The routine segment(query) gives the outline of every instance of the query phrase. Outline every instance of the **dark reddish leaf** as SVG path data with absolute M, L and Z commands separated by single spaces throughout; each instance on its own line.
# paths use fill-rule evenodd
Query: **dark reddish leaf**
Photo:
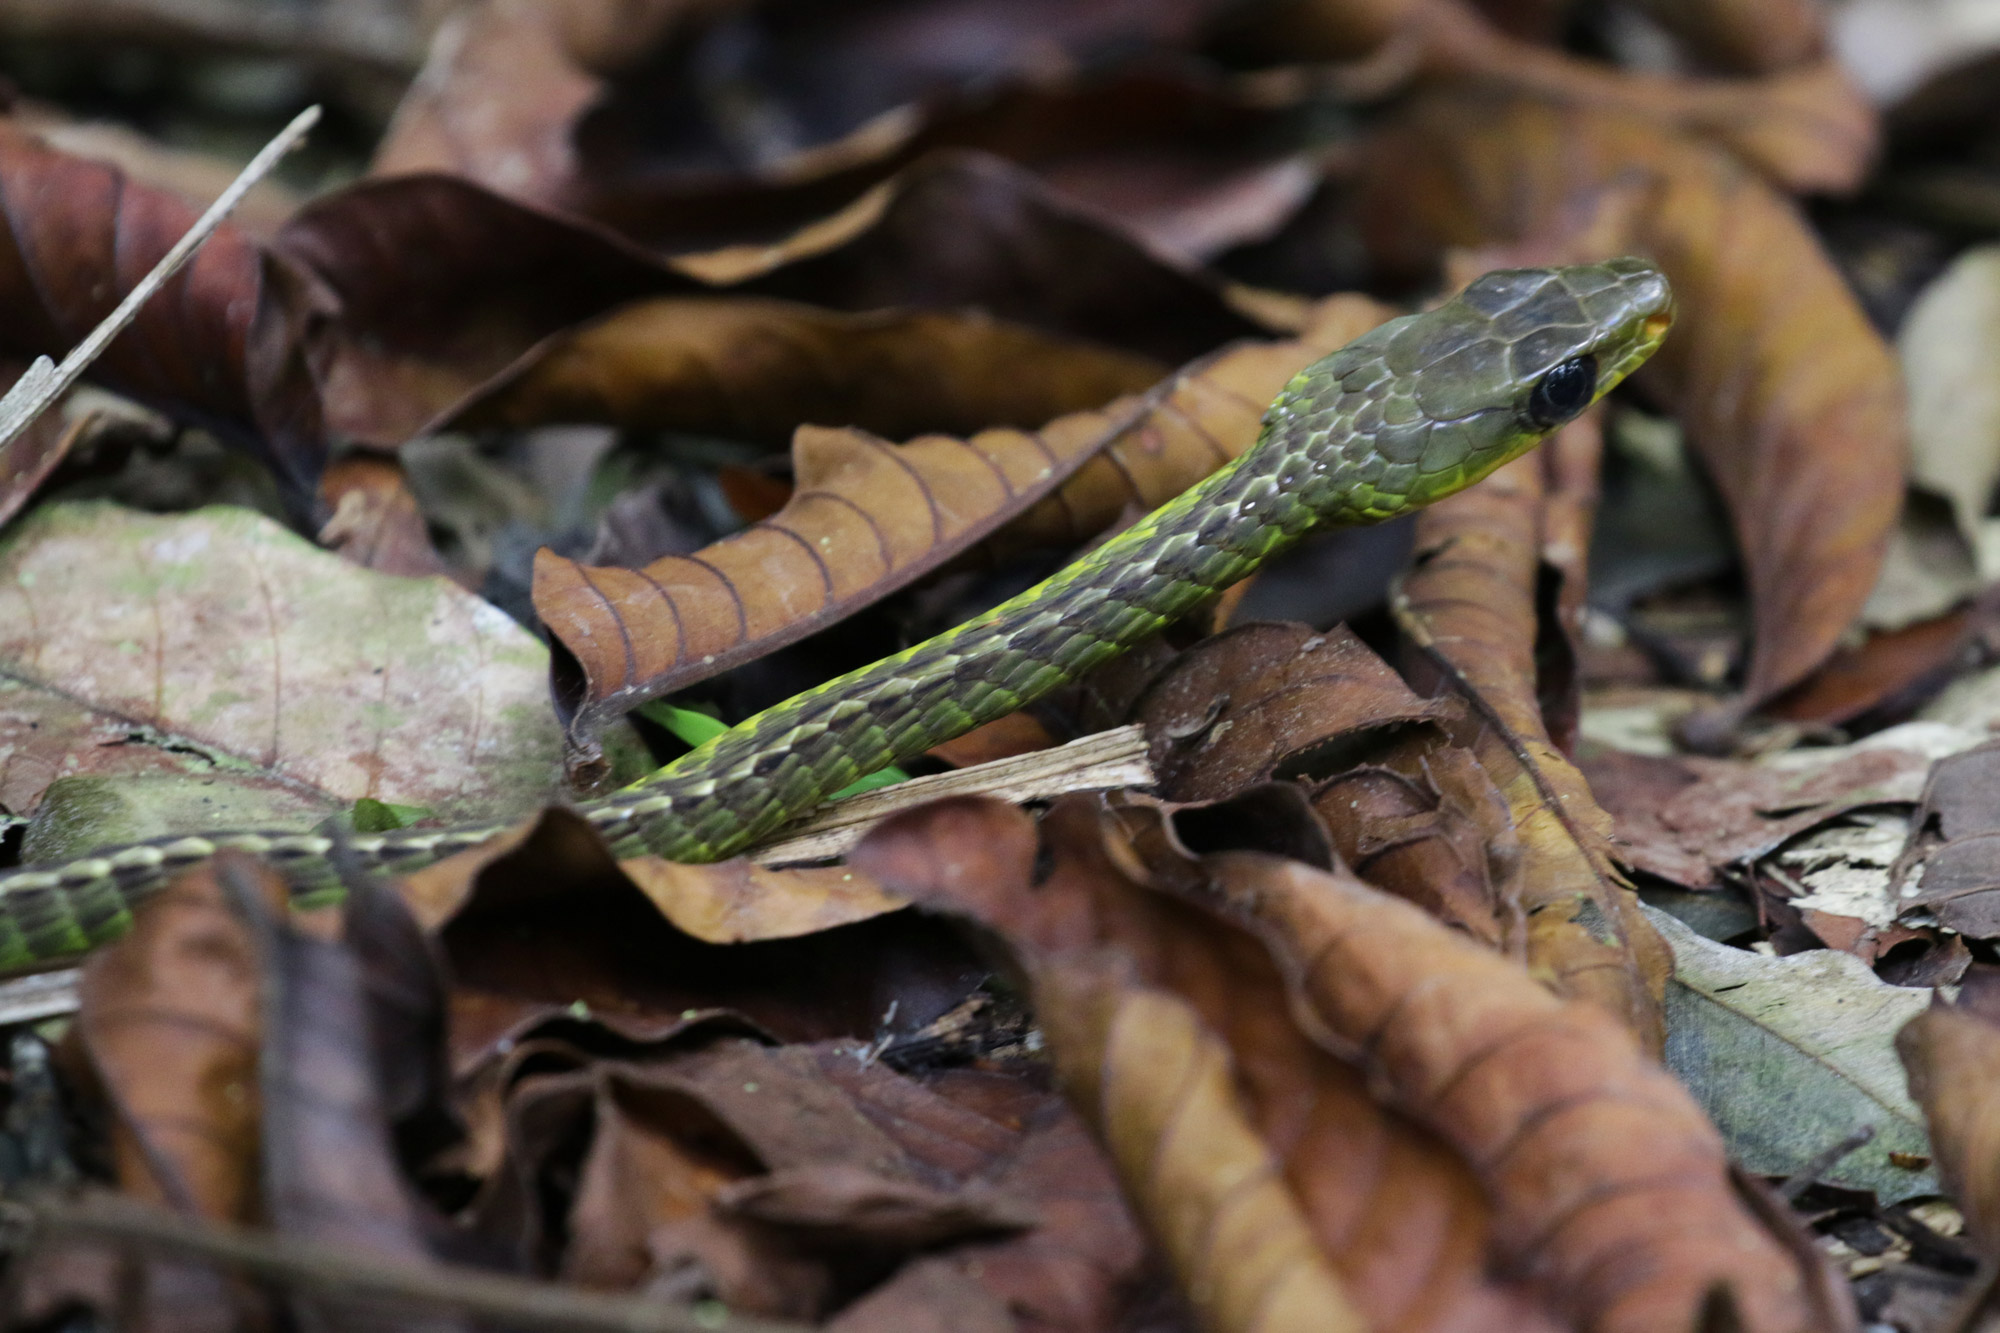
M 308 322 L 326 314 L 325 299 L 301 274 L 226 222 L 94 364 L 91 375 L 114 388 L 227 433 L 271 466 L 292 505 L 307 510 L 324 457 L 319 397 L 304 351 Z M 175 194 L 132 182 L 114 167 L 58 153 L 13 127 L 0 127 L 0 207 L 9 222 L 0 251 L 0 302 L 11 312 L 0 328 L 0 352 L 25 360 L 44 354 L 59 359 L 88 334 L 192 226 L 198 211 Z

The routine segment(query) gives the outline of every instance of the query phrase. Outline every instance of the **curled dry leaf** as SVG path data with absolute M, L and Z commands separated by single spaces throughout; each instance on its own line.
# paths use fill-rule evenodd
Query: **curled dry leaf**
M 1880 131 L 1871 105 L 1839 63 L 1793 44 L 1798 60 L 1761 78 L 1690 78 L 1611 68 L 1501 32 L 1475 7 L 1458 0 L 1310 0 L 1281 7 L 1259 28 L 1259 47 L 1274 59 L 1343 60 L 1377 49 L 1377 64 L 1439 86 L 1485 85 L 1496 92 L 1527 94 L 1569 106 L 1583 116 L 1642 117 L 1655 132 L 1680 133 L 1716 141 L 1786 187 L 1802 191 L 1848 191 L 1858 185 L 1876 150 Z M 1780 29 L 1797 0 L 1771 6 L 1776 22 L 1744 27 Z M 1775 50 L 1788 40 L 1776 32 L 1752 34 L 1742 34 Z
M 1434 733 L 1410 735 L 1329 781 L 1314 794 L 1313 807 L 1332 834 L 1344 863 L 1367 882 L 1410 902 L 1516 959 L 1527 959 L 1528 925 L 1520 880 L 1524 867 L 1519 836 L 1505 796 L 1470 751 Z
M 425 927 L 437 929 L 467 906 L 487 869 L 540 841 L 567 844 L 568 873 L 582 881 L 611 866 L 677 930 L 709 944 L 735 944 L 806 936 L 897 910 L 907 905 L 860 872 L 841 865 L 771 869 L 742 857 L 712 864 L 683 865 L 648 856 L 612 862 L 588 824 L 552 809 L 526 819 L 504 834 L 405 877 L 400 883 L 404 897 Z
M 742 245 L 676 258 L 675 266 L 713 284 L 845 310 L 979 307 L 1000 318 L 1178 363 L 1235 339 L 1270 331 L 1254 303 L 1237 301 L 1230 286 L 1212 271 L 1152 253 L 1111 220 L 1073 202 L 1018 166 L 992 154 L 947 150 L 931 153 L 841 210 L 771 245 Z
M 570 202 L 578 152 L 572 138 L 576 118 L 604 94 L 603 74 L 646 52 L 692 18 L 724 6 L 663 0 L 572 0 L 568 3 L 474 4 L 456 9 L 434 36 L 422 71 L 411 84 L 377 150 L 372 172 L 379 177 L 444 171 L 529 200 L 555 205 Z
M 1279 1174 L 1270 1146 L 1259 1137 L 1232 1084 L 1229 1052 L 1189 1003 L 1168 991 L 1118 981 L 1114 956 L 1104 956 L 1098 968 L 1048 966 L 1037 977 L 1036 994 L 1064 1081 L 1077 1102 L 1095 1121 L 1137 1209 L 1154 1227 L 1204 1325 L 1228 1333 L 1288 1333 L 1313 1329 L 1360 1333 L 1371 1326 L 1317 1247 L 1309 1222 Z
M 1584 762 L 1592 788 L 1615 817 L 1619 862 L 1693 890 L 1719 887 L 1723 867 L 1751 863 L 1805 832 L 1862 806 L 1915 804 L 1933 760 L 1978 742 L 1967 729 L 1922 722 L 1888 729 L 1851 746 L 1806 750 L 1758 761 L 1718 760 L 1697 756 L 1651 757 L 1604 750 Z
M 799 422 L 833 423 L 895 438 L 930 431 L 968 434 L 990 426 L 1034 427 L 1069 412 L 1086 411 L 1156 383 L 1167 368 L 1149 359 L 1008 324 L 977 312 L 881 311 L 850 315 L 761 298 L 663 298 L 630 306 L 542 344 L 447 416 L 447 428 L 516 427 L 556 422 L 602 422 L 628 429 L 656 428 L 766 442 L 784 442 Z
M 1162 795 L 1177 801 L 1218 800 L 1272 778 L 1312 778 L 1347 768 L 1356 754 L 1382 741 L 1385 732 L 1436 718 L 1450 706 L 1417 698 L 1391 668 L 1342 625 L 1321 635 L 1302 624 L 1250 623 L 1203 640 L 1155 678 L 1133 711 L 1152 741 L 1151 758 Z
M 305 320 L 324 311 L 323 298 L 304 276 L 226 222 L 94 364 L 91 376 L 125 393 L 224 430 L 271 466 L 292 505 L 307 510 L 325 453 L 318 391 L 304 351 Z M 16 129 L 0 127 L 0 209 L 7 217 L 6 242 L 0 246 L 0 300 L 11 313 L 0 335 L 0 350 L 27 361 L 40 354 L 61 358 L 93 329 L 191 227 L 199 211 L 174 193 L 133 182 L 116 168 L 55 151 Z
M 1905 440 L 1902 387 L 1893 357 L 1790 202 L 1713 150 L 1666 133 L 1650 120 L 1509 98 L 1435 97 L 1375 143 L 1367 179 L 1369 229 L 1382 254 L 1420 260 L 1443 245 L 1570 236 L 1589 218 L 1593 252 L 1638 251 L 1658 260 L 1673 282 L 1682 318 L 1640 378 L 1678 412 L 1730 508 L 1748 570 L 1756 621 L 1756 644 L 1744 691 L 1754 705 L 1803 677 L 1829 654 L 1869 594 L 1898 509 Z
M 360 183 L 315 199 L 291 218 L 272 242 L 275 250 L 316 275 L 339 298 L 341 314 L 322 345 L 325 410 L 329 428 L 374 444 L 397 445 L 544 338 L 635 299 L 658 294 L 702 292 L 706 287 L 601 227 L 513 203 L 456 177 L 416 175 Z
M 1398 1103 L 1466 1154 L 1497 1202 L 1497 1230 L 1510 1259 L 1552 1285 L 1562 1305 L 1588 1328 L 1688 1328 L 1717 1284 L 1729 1286 L 1746 1329 L 1851 1328 L 1854 1319 L 1845 1288 L 1767 1229 L 1736 1193 L 1720 1138 L 1684 1090 L 1597 1007 L 1558 1001 L 1504 960 L 1463 940 L 1415 908 L 1383 897 L 1352 880 L 1254 854 L 1228 853 L 1212 859 L 1210 888 L 1222 909 L 1267 940 L 1324 1037 L 1363 1051 Z
M 265 970 L 255 941 L 220 877 L 228 874 L 282 912 L 289 897 L 281 880 L 247 857 L 229 853 L 179 878 L 150 903 L 131 934 L 91 958 L 79 987 L 81 1004 L 66 1051 L 80 1069 L 78 1093 L 107 1123 L 112 1168 L 123 1193 L 187 1216 L 236 1223 L 261 1221 L 260 1140 L 262 1116 L 259 1069 Z M 18 1275 L 24 1318 L 46 1317 L 81 1306 L 127 1318 L 143 1310 L 147 1325 L 199 1333 L 226 1333 L 269 1316 L 251 1291 L 207 1267 L 89 1247 L 62 1247 L 25 1257 Z
M 1434 1138 L 1372 1100 L 1361 1072 L 1320 1050 L 1289 1020 L 1282 978 L 1255 941 L 1134 882 L 1136 854 L 1086 799 L 1061 802 L 1048 818 L 1050 873 L 1037 884 L 1035 828 L 1023 813 L 997 803 L 966 801 L 924 807 L 883 826 L 854 854 L 867 870 L 934 907 L 971 912 L 1005 933 L 1033 977 L 1038 1016 L 1079 1108 L 1106 1141 L 1141 1216 L 1163 1241 L 1185 1283 L 1214 1279 L 1196 1303 L 1243 1319 L 1238 1300 L 1281 1278 L 1321 1295 L 1331 1310 L 1350 1302 L 1369 1327 L 1402 1330 L 1548 1326 L 1519 1287 L 1489 1264 L 1491 1214 L 1470 1172 Z M 1284 1198 L 1260 1178 L 1274 1158 Z M 1275 1328 L 1245 1320 L 1227 1328 Z M 1199 1130 L 1177 1131 L 1177 1114 Z
M 1783 187 L 1802 192 L 1845 192 L 1859 185 L 1878 148 L 1880 132 L 1874 109 L 1841 64 L 1827 57 L 1754 80 L 1693 80 L 1606 69 L 1554 51 L 1506 38 L 1469 22 L 1470 8 L 1453 3 L 1426 4 L 1427 64 L 1433 73 L 1463 78 L 1466 74 L 1532 95 L 1559 101 L 1583 113 L 1643 116 L 1655 126 L 1712 140 L 1741 156 Z
M 1232 348 L 1197 362 L 1142 397 L 1058 418 L 1036 431 L 988 430 L 966 439 L 927 435 L 897 446 L 858 431 L 802 428 L 794 447 L 796 490 L 780 512 L 689 557 L 667 557 L 641 570 L 583 566 L 546 550 L 537 556 L 534 598 L 537 612 L 568 654 L 556 679 L 558 708 L 566 717 L 574 762 L 595 763 L 594 733 L 615 714 L 798 639 L 929 572 L 1010 524 L 1002 543 L 1070 544 L 1101 530 L 1129 503 L 1155 506 L 1252 445 L 1266 404 L 1295 372 L 1387 317 L 1372 301 L 1335 298 L 1300 339 Z
M 1565 994 L 1592 998 L 1656 1047 L 1662 1036 L 1659 1005 L 1671 959 L 1611 861 L 1611 818 L 1599 808 L 1581 774 L 1552 742 L 1543 720 L 1537 656 L 1545 631 L 1537 609 L 1543 517 L 1548 508 L 1544 468 L 1558 460 L 1537 455 L 1522 458 L 1473 488 L 1432 506 L 1419 517 L 1417 562 L 1391 603 L 1400 626 L 1464 701 L 1470 712 L 1448 728 L 1498 786 L 1508 810 L 1492 835 L 1512 835 L 1519 850 L 1518 903 L 1528 920 L 1527 958 L 1531 969 L 1555 979 Z M 1490 805 L 1476 802 L 1465 807 L 1475 817 L 1494 813 Z
M 1697 1107 L 1620 1026 L 1592 1006 L 1557 999 L 1505 959 L 1349 877 L 1247 852 L 1165 863 L 1141 851 L 1085 799 L 1060 803 L 1046 821 L 1048 871 L 1038 876 L 1034 830 L 1024 815 L 999 805 L 957 802 L 916 811 L 879 831 L 855 857 L 887 884 L 938 907 L 971 912 L 1006 934 L 1035 984 L 1039 1014 L 1078 1102 L 1108 1136 L 1152 1225 L 1184 1240 L 1182 1272 L 1202 1272 L 1225 1251 L 1204 1248 L 1203 1236 L 1233 1239 L 1202 1154 L 1162 1111 L 1214 1050 L 1190 1032 L 1171 1053 L 1121 1018 L 1118 1006 L 1168 990 L 1173 1003 L 1141 1002 L 1185 1033 L 1190 1010 L 1228 1045 L 1238 1110 L 1280 1160 L 1286 1184 L 1361 1315 L 1380 1328 L 1498 1327 L 1686 1330 L 1717 1283 L 1729 1285 L 1748 1329 L 1852 1328 L 1852 1316 L 1818 1270 L 1808 1271 L 1736 1196 L 1720 1141 Z M 1382 1217 L 1362 1191 L 1391 1190 L 1408 1230 L 1389 1236 L 1352 1223 Z M 1127 959 L 1137 976 L 1121 986 L 1113 958 Z M 1236 1264 L 1273 1263 L 1273 1255 L 1234 1255 Z M 1387 1091 L 1393 1111 L 1369 1099 L 1369 1087 Z M 1132 811 L 1142 828 L 1158 816 Z
M 1938 1167 L 1951 1196 L 1964 1213 L 1972 1235 L 1990 1262 L 2000 1254 L 2000 1155 L 2000 1107 L 1990 1093 L 2000 1073 L 2000 989 L 1990 968 L 1978 967 L 1971 972 L 1954 1003 L 1935 997 L 1931 1006 L 1904 1025 L 1894 1041 L 1908 1075 L 1910 1094 L 1922 1105 Z

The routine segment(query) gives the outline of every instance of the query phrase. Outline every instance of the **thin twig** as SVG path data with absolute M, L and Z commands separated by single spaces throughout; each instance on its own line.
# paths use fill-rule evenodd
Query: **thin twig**
M 273 169 L 279 160 L 299 143 L 320 118 L 321 108 L 314 106 L 301 113 L 252 160 L 228 188 L 154 267 L 57 367 L 47 356 L 38 357 L 0 401 L 0 454 L 55 400 L 68 390 L 117 335 L 131 322 L 145 302 L 158 292 L 201 247 L 254 186 Z
M 391 1299 L 457 1311 L 520 1325 L 601 1333 L 807 1333 L 804 1325 L 732 1314 L 717 1305 L 686 1306 L 657 1299 L 594 1291 L 447 1264 L 406 1262 L 210 1221 L 186 1218 L 114 1197 L 99 1195 L 68 1201 L 0 1202 L 0 1217 L 32 1238 L 59 1238 L 141 1246 L 150 1250 L 214 1262 L 290 1286 L 351 1299 L 358 1296 Z
M 78 1006 L 79 968 L 66 968 L 61 970 L 16 977 L 0 983 L 0 1028 L 41 1021 L 74 1013 Z
M 1876 1133 L 1875 1126 L 1864 1125 L 1842 1140 L 1830 1146 L 1811 1159 L 1777 1188 L 1777 1193 L 1789 1202 L 1794 1202 L 1823 1175 L 1843 1159 L 1872 1140 Z
M 825 805 L 810 820 L 781 840 L 753 850 L 750 858 L 764 865 L 781 865 L 828 859 L 849 850 L 874 824 L 903 809 L 948 796 L 985 795 L 1013 802 L 1049 799 L 1069 792 L 1152 786 L 1156 780 L 1148 761 L 1148 748 L 1143 727 L 1132 725 L 1090 735 L 1064 745 L 946 773 L 912 779 Z

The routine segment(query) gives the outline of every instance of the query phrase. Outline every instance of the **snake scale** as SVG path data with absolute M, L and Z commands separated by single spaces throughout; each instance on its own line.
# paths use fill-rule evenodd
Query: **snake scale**
M 1259 439 L 1244 455 L 1042 583 L 975 620 L 757 714 L 627 789 L 577 808 L 620 856 L 651 853 L 687 863 L 725 858 L 758 843 L 856 779 L 1015 710 L 1149 636 L 1320 525 L 1377 523 L 1459 491 L 1530 448 L 1619 383 L 1655 350 L 1673 318 L 1669 284 L 1654 266 L 1630 257 L 1600 264 L 1490 272 L 1441 307 L 1388 322 L 1297 374 L 1266 411 Z M 315 833 L 193 833 L 100 852 L 65 864 L 0 871 L 0 971 L 28 970 L 66 960 L 123 931 L 134 905 L 182 869 L 230 847 L 269 859 L 303 896 L 338 888 L 330 837 Z M 361 863 L 391 872 L 412 869 L 483 841 L 508 825 L 487 823 L 436 830 L 411 829 L 349 840 Z

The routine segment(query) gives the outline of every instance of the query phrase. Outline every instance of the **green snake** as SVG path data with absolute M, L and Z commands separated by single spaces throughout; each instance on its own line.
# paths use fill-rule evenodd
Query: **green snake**
M 1629 257 L 1595 265 L 1491 272 L 1436 309 L 1391 320 L 1297 374 L 1267 409 L 1258 441 L 1239 458 L 1037 586 L 964 625 L 765 710 L 613 796 L 576 807 L 619 857 L 649 853 L 680 862 L 717 861 L 752 847 L 857 779 L 1011 712 L 1087 672 L 1193 609 L 1320 525 L 1375 524 L 1457 492 L 1521 454 L 1623 380 L 1657 348 L 1673 317 L 1668 281 L 1653 265 Z M 303 896 L 339 888 L 331 837 L 311 832 L 192 833 L 101 852 L 62 864 L 0 872 L 0 971 L 28 970 L 72 958 L 125 929 L 134 906 L 183 868 L 232 847 L 268 858 Z M 484 841 L 510 825 L 496 822 L 352 837 L 348 844 L 364 866 L 408 871 Z

